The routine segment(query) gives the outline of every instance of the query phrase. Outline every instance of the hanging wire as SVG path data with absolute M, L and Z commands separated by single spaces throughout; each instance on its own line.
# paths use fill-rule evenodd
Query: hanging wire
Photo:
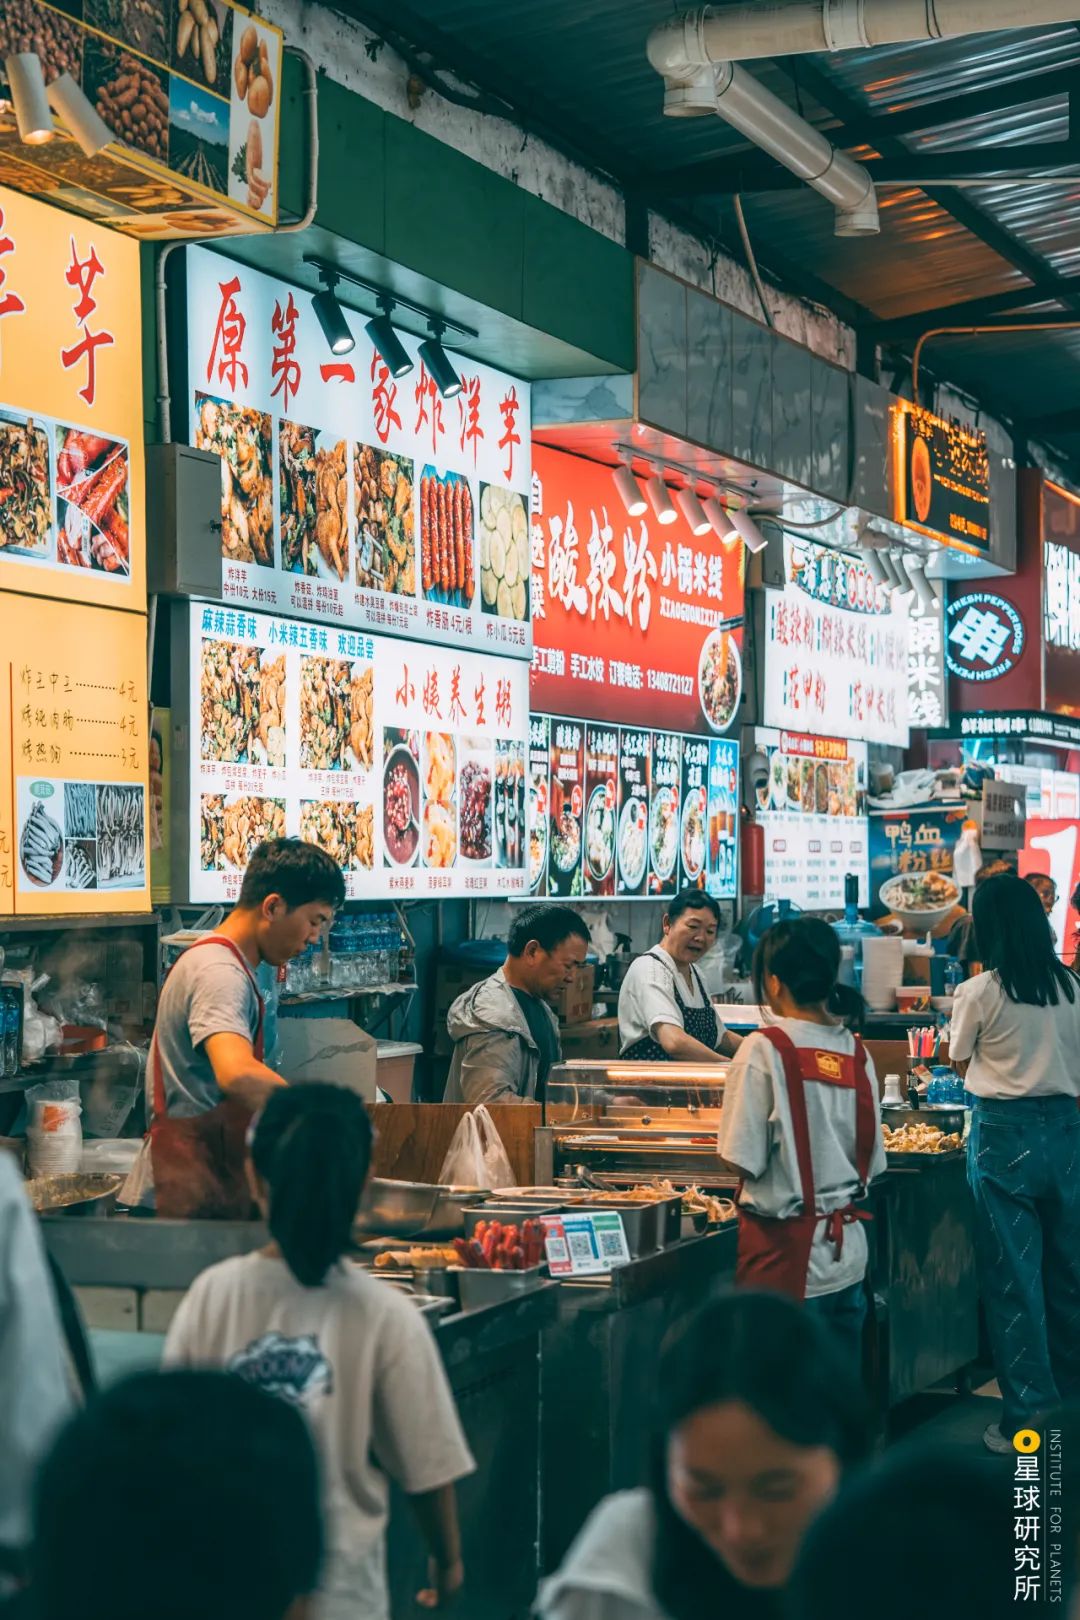
M 735 215 L 750 275 L 754 284 L 767 326 L 771 329 L 775 326 L 774 317 L 766 301 L 764 285 L 760 273 L 747 228 L 742 205 L 741 194 L 736 193 L 733 198 Z

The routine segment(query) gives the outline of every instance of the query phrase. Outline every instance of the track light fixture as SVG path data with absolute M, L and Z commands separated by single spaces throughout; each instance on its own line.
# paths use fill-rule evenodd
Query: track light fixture
M 881 553 L 875 546 L 864 544 L 859 553 L 859 557 L 863 565 L 876 585 L 881 586 L 891 586 L 892 582 L 883 563 Z
M 34 145 L 50 140 L 56 133 L 48 99 L 41 61 L 36 52 L 13 53 L 5 58 L 5 71 L 13 101 L 20 140 L 24 143 Z
M 414 364 L 393 326 L 391 317 L 395 307 L 395 299 L 381 294 L 378 300 L 381 313 L 366 323 L 365 331 L 394 378 L 399 379 L 411 371 Z
M 730 545 L 740 538 L 728 512 L 716 496 L 709 496 L 703 503 L 703 508 L 713 532 L 723 543 Z
M 449 399 L 461 394 L 463 385 L 461 378 L 442 345 L 441 338 L 446 329 L 444 321 L 433 318 L 429 323 L 429 337 L 420 345 L 419 354 L 444 399 Z
M 926 576 L 923 560 L 917 553 L 907 553 L 903 559 L 904 567 L 915 593 L 919 612 L 925 614 L 930 612 L 937 606 L 937 600 Z
M 93 158 L 118 137 L 99 115 L 80 87 L 66 71 L 51 82 L 47 87 L 46 93 L 49 105 L 87 157 Z
M 768 543 L 767 539 L 746 510 L 735 510 L 730 515 L 733 526 L 751 554 L 756 554 L 765 549 Z
M 658 521 L 661 525 L 666 526 L 676 521 L 678 514 L 671 500 L 667 485 L 659 474 L 654 474 L 647 480 L 646 491 Z
M 695 537 L 700 537 L 709 532 L 711 523 L 701 503 L 693 489 L 688 486 L 675 490 L 675 500 L 685 520 Z
M 630 468 L 626 463 L 622 462 L 613 470 L 613 482 L 629 516 L 636 517 L 643 515 L 647 510 L 648 502 Z
M 894 554 L 890 552 L 890 560 L 896 575 L 897 586 L 893 594 L 893 600 L 894 606 L 908 604 L 914 599 L 916 594 L 915 589 L 908 575 L 905 563 L 905 554 L 902 550 Z
M 345 313 L 336 296 L 338 277 L 333 271 L 325 269 L 320 272 L 324 284 L 322 290 L 312 297 L 312 306 L 331 352 L 336 355 L 346 354 L 355 347 L 355 339 L 348 323 Z

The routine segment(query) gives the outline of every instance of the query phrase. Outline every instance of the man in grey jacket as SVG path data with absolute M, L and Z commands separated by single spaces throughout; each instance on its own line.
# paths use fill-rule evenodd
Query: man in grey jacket
M 542 1098 L 549 1068 L 562 1058 L 557 1020 L 546 999 L 571 980 L 584 963 L 590 939 L 587 925 L 575 911 L 564 905 L 530 907 L 516 916 L 509 933 L 507 958 L 502 968 L 458 997 L 450 1007 L 447 1023 L 454 1048 L 444 1102 L 469 1104 L 526 1102 Z

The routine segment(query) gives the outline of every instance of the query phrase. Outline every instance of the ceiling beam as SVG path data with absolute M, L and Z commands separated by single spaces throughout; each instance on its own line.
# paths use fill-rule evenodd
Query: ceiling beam
M 934 198 L 939 207 L 991 251 L 1025 275 L 1033 283 L 1055 286 L 1054 295 L 1070 309 L 1080 308 L 1080 294 L 1068 279 L 1055 276 L 1045 259 L 1035 253 L 964 195 L 951 195 Z M 840 121 L 842 144 L 853 144 L 852 128 L 865 120 L 863 109 L 823 70 L 804 58 L 779 59 L 777 64 L 792 80 Z M 911 163 L 912 155 L 898 138 L 879 136 L 874 143 L 882 158 Z
M 1038 434 L 1061 432 L 1080 432 L 1080 407 L 1072 407 L 1042 416 L 1027 418 L 1023 426 L 1030 432 Z
M 876 183 L 917 186 L 948 186 L 951 182 L 1016 173 L 1042 173 L 1080 167 L 1080 147 L 1068 140 L 1002 148 L 977 148 L 951 153 L 911 153 L 905 159 L 891 158 L 866 161 L 863 165 Z M 676 196 L 752 194 L 756 192 L 801 190 L 806 182 L 763 153 L 712 160 L 708 165 L 694 165 L 690 171 L 654 171 L 650 179 Z
M 944 324 L 976 324 L 1042 303 L 1059 301 L 1060 293 L 1053 288 L 1028 285 L 983 298 L 952 303 L 893 320 L 875 323 L 874 334 L 878 341 L 902 340 L 916 336 L 931 325 Z M 1080 276 L 1068 279 L 1075 281 L 1077 293 L 1080 297 Z

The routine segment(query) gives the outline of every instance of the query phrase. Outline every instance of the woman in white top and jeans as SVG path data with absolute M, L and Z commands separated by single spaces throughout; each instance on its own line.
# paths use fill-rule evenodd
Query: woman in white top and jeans
M 975 889 L 973 913 L 979 956 L 987 970 L 958 987 L 952 1018 L 950 1056 L 976 1100 L 968 1146 L 968 1174 L 974 1196 L 981 1289 L 1003 1405 L 1001 1425 L 988 1428 L 983 1439 L 990 1450 L 1011 1451 L 1013 1434 L 1066 1401 L 1080 1396 L 1080 1028 L 1080 976 L 1060 963 L 1039 895 L 1026 881 L 1002 874 Z

